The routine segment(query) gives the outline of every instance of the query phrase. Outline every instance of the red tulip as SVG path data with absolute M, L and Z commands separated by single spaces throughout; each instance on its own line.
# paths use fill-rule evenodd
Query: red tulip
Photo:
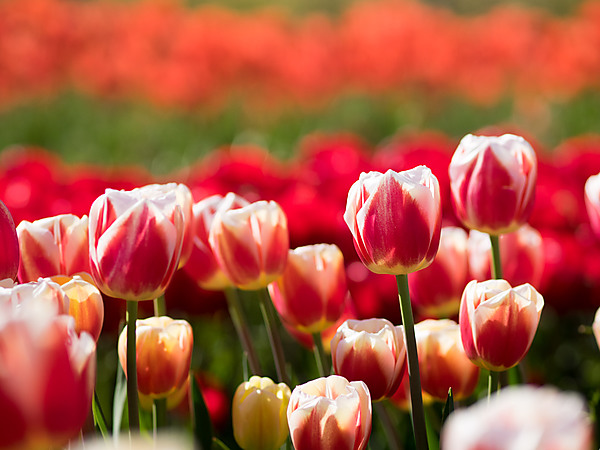
M 449 172 L 452 195 L 457 216 L 467 227 L 491 234 L 504 234 L 515 230 L 525 223 L 532 212 L 537 174 L 537 158 L 531 145 L 524 138 L 514 135 L 506 134 L 500 137 L 467 135 L 461 141 L 453 156 L 449 166 Z
M 89 217 L 90 262 L 91 272 L 97 287 L 106 295 L 127 300 L 148 300 L 156 298 L 163 294 L 174 272 L 177 268 L 183 240 L 184 222 L 180 207 L 174 191 L 162 192 L 156 189 L 147 190 L 142 188 L 129 191 L 118 191 L 109 189 L 92 204 Z
M 426 166 L 419 166 L 408 171 L 396 172 L 389 170 L 384 174 L 377 172 L 363 173 L 349 190 L 344 218 L 354 238 L 354 245 L 361 260 L 370 270 L 376 273 L 397 275 L 410 273 L 426 267 L 433 261 L 438 249 L 441 225 L 441 210 L 439 186 L 437 179 Z
M 13 219 L 8 209 L 2 201 L 0 201 L 0 242 L 2 250 L 0 258 L 0 280 L 8 278 L 12 279 L 16 279 L 19 266 L 19 245 L 16 231 Z

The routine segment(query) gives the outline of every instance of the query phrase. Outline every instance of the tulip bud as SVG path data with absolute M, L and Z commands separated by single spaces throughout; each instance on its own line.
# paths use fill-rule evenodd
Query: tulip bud
M 325 378 L 319 378 L 297 386 L 292 391 L 287 411 L 287 415 L 291 439 L 296 450 L 321 450 L 336 449 L 361 450 L 366 448 L 371 431 L 372 417 L 371 400 L 368 388 L 363 382 L 357 381 L 351 382 L 340 376 L 332 375 Z
M 49 278 L 41 278 L 37 281 L 22 284 L 4 285 L 0 286 L 0 302 L 9 303 L 13 305 L 20 305 L 25 302 L 33 302 L 39 305 L 47 305 L 53 315 L 68 314 L 69 310 L 69 299 L 59 285 Z
M 541 235 L 538 231 L 526 224 L 513 232 L 505 234 L 499 236 L 500 253 L 502 257 L 502 270 L 503 278 L 513 285 L 528 283 L 538 287 L 542 279 L 545 262 L 544 255 L 544 248 Z M 488 235 L 471 229 L 468 240 L 468 251 L 470 278 L 480 281 L 491 279 L 491 243 Z
M 592 422 L 586 409 L 586 403 L 580 394 L 559 391 L 552 387 L 538 387 L 522 385 L 506 387 L 489 400 L 484 399 L 465 409 L 455 410 L 448 418 L 442 430 L 441 447 L 447 450 L 514 449 L 559 450 L 588 450 L 592 448 L 593 440 Z
M 89 272 L 89 254 L 88 217 L 84 215 L 80 218 L 71 214 L 65 214 L 38 220 L 33 222 L 23 221 L 18 225 L 17 230 L 21 255 L 21 260 L 19 268 L 19 279 L 23 282 L 34 281 L 41 277 L 50 277 L 61 274 L 69 276 L 79 272 Z
M 77 333 L 84 331 L 88 332 L 94 339 L 97 342 L 102 329 L 104 317 L 104 305 L 102 296 L 99 290 L 90 282 L 85 280 L 79 275 L 75 275 L 69 278 L 61 285 L 62 289 L 69 299 L 69 308 L 68 312 L 75 320 L 75 328 Z
M 482 368 L 497 371 L 506 370 L 518 364 L 528 351 L 535 335 L 544 304 L 543 298 L 530 284 L 524 284 L 514 288 L 505 280 L 492 280 L 480 282 L 474 280 L 467 284 L 462 296 L 459 320 L 463 345 L 468 358 Z
M 455 400 L 461 400 L 470 396 L 477 386 L 480 371 L 478 366 L 474 365 L 466 355 L 461 340 L 460 329 L 457 323 L 451 320 L 444 319 L 442 320 L 425 320 L 415 325 L 415 333 L 417 344 L 422 389 L 439 401 L 445 402 L 450 388 Z
M 533 208 L 537 175 L 537 158 L 531 145 L 524 138 L 514 135 L 506 134 L 499 137 L 466 135 L 461 141 L 452 158 L 449 168 L 451 190 L 456 214 L 466 227 L 495 235 L 507 233 L 515 230 L 526 222 Z
M 238 209 L 231 209 L 232 198 L 221 206 L 215 216 L 209 235 L 209 241 L 219 265 L 236 287 L 245 290 L 255 290 L 264 288 L 282 274 L 287 260 L 289 248 L 289 240 L 286 216 L 280 206 L 275 202 L 259 201 Z
M 138 391 L 144 395 L 154 398 L 165 398 L 183 386 L 187 379 L 189 374 L 193 344 L 192 326 L 185 320 L 174 320 L 169 317 L 163 316 L 137 320 L 136 326 L 136 346 Z M 118 352 L 122 368 L 127 375 L 127 325 L 121 333 L 118 343 Z
M 458 313 L 460 300 L 464 287 L 469 280 L 468 273 L 469 264 L 467 250 L 467 234 L 462 228 L 454 227 L 442 227 L 439 249 L 434 260 L 427 268 L 411 274 L 408 279 L 411 301 L 417 311 L 422 317 L 436 318 L 455 317 Z
M 600 173 L 590 176 L 586 181 L 584 189 L 584 195 L 586 208 L 590 222 L 591 227 L 595 234 L 600 238 Z
M 392 395 L 397 389 L 401 381 L 406 365 L 406 352 L 402 326 L 395 326 L 386 319 L 368 319 L 364 320 L 348 320 L 339 327 L 331 342 L 331 354 L 335 373 L 344 377 L 351 381 L 363 381 L 368 387 L 372 400 L 376 401 Z
M 276 384 L 270 379 L 266 377 L 252 376 L 250 380 L 239 385 L 235 392 L 232 405 L 232 420 L 235 440 L 243 450 L 276 450 L 286 441 L 288 434 L 287 418 L 286 414 L 291 393 L 289 387 L 283 383 Z
M 353 236 L 354 245 L 361 260 L 370 270 L 376 273 L 397 275 L 410 273 L 426 267 L 433 261 L 438 249 L 441 225 L 441 206 L 438 180 L 426 166 L 419 166 L 408 171 L 396 172 L 389 170 L 384 174 L 377 172 L 362 173 L 349 190 L 344 218 Z
M 232 283 L 219 265 L 214 254 L 209 242 L 209 232 L 216 213 L 223 204 L 227 204 L 232 209 L 240 208 L 249 205 L 249 202 L 236 194 L 232 193 L 228 193 L 226 197 L 215 195 L 207 198 L 198 202 L 193 205 L 194 225 L 193 245 L 190 257 L 184 268 L 186 272 L 202 289 L 211 290 L 223 290 L 228 287 L 232 287 Z
M 342 313 L 348 294 L 342 251 L 335 245 L 318 244 L 301 247 L 289 251 L 287 264 L 281 277 L 269 285 L 269 291 L 274 305 L 284 322 L 300 331 L 310 333 L 319 333 L 328 328 L 338 320 Z
M 593 334 L 599 347 L 600 347 L 600 309 L 599 307 L 596 311 L 592 325 L 592 328 Z
M 107 189 L 105 193 L 96 199 L 92 205 L 89 217 L 89 245 L 91 274 L 97 287 L 108 296 L 130 300 L 151 300 L 163 294 L 174 272 L 177 268 L 183 240 L 184 223 L 180 207 L 174 191 L 162 192 L 158 189 L 123 191 Z
M 0 199 L 0 242 L 2 251 L 0 254 L 0 280 L 9 278 L 14 280 L 17 276 L 19 265 L 19 244 L 13 218 L 5 204 Z

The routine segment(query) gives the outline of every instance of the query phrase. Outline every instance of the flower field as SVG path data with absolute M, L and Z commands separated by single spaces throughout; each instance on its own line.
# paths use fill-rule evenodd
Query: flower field
M 142 445 L 174 438 L 160 448 L 302 449 L 479 448 L 489 430 L 509 437 L 492 448 L 598 448 L 600 403 L 600 317 L 593 323 L 600 304 L 600 199 L 593 177 L 600 172 L 600 1 L 585 0 L 565 13 L 519 4 L 502 4 L 473 13 L 413 0 L 336 3 L 336 10 L 265 4 L 249 8 L 169 0 L 0 0 L 0 240 L 4 249 L 0 265 L 0 411 L 0 448 L 90 448 L 94 441 L 130 449 L 126 430 L 141 431 Z M 519 421 L 540 434 L 531 447 L 510 447 L 524 430 L 509 420 L 511 410 L 524 411 Z

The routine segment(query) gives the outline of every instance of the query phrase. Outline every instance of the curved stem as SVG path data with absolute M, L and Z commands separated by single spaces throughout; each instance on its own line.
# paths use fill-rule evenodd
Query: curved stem
M 422 398 L 422 394 L 416 340 L 414 330 L 414 321 L 410 299 L 408 283 L 408 277 L 406 274 L 396 275 L 399 297 L 400 307 L 405 337 L 407 356 L 411 400 L 412 414 L 411 414 L 413 430 L 417 450 L 424 450 L 428 448 L 427 432 Z
M 226 288 L 225 293 L 230 315 L 235 329 L 243 349 L 246 354 L 252 375 L 257 375 L 262 376 L 262 372 L 256 352 L 254 348 L 247 324 L 247 321 L 240 302 L 237 291 L 233 288 Z
M 315 358 L 319 374 L 321 377 L 325 377 L 329 375 L 330 371 L 329 362 L 327 358 L 326 353 L 323 346 L 322 339 L 320 333 L 313 333 L 312 336 L 314 344 L 313 351 Z
M 266 288 L 256 291 L 259 298 L 260 306 L 272 351 L 277 373 L 278 379 L 282 382 L 289 386 L 290 382 L 286 370 L 286 363 L 282 343 L 274 310 L 271 299 Z
M 137 362 L 136 339 L 136 325 L 138 310 L 138 302 L 127 300 L 127 312 L 126 316 L 127 328 L 127 393 L 129 429 L 137 431 L 139 427 L 138 394 L 137 381 Z
M 161 296 L 153 300 L 154 311 L 154 315 L 157 317 L 165 316 L 166 314 L 166 303 L 164 295 Z
M 501 260 L 499 240 L 499 235 L 490 235 L 492 259 L 491 265 L 492 271 L 492 277 L 495 279 L 503 279 L 503 273 L 502 269 Z

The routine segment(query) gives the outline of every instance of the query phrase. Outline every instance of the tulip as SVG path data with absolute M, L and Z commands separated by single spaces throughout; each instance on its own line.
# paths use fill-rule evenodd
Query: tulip
M 0 285 L 0 302 L 9 303 L 16 306 L 28 301 L 32 301 L 40 305 L 47 305 L 54 315 L 64 314 L 68 314 L 70 306 L 70 302 L 68 297 L 57 283 L 48 278 L 42 279 L 41 277 L 38 281 L 21 284 L 12 283 L 8 283 Z
M 312 334 L 321 332 L 333 325 L 341 316 L 348 294 L 342 251 L 335 245 L 321 244 L 300 247 L 289 251 L 286 267 L 281 277 L 269 285 L 269 291 L 274 305 L 284 322 L 300 331 Z
M 216 213 L 221 205 L 227 204 L 231 209 L 240 208 L 249 204 L 246 200 L 234 193 L 230 193 L 225 197 L 214 195 L 198 202 L 193 205 L 194 225 L 193 244 L 190 257 L 184 268 L 186 272 L 202 289 L 211 290 L 223 290 L 233 285 L 219 265 L 215 257 L 209 242 L 209 232 Z
M 461 227 L 442 227 L 438 253 L 430 266 L 420 271 L 410 274 L 408 280 L 412 304 L 420 315 L 429 318 L 441 318 L 457 316 L 461 297 L 464 287 L 469 280 L 469 265 L 467 249 L 467 234 Z
M 232 417 L 234 436 L 237 443 L 243 450 L 274 450 L 283 445 L 289 435 L 286 414 L 291 393 L 290 388 L 284 383 L 275 384 L 271 379 L 266 377 L 252 376 L 249 381 L 241 383 L 235 391 L 232 404 Z
M 421 370 L 421 381 L 423 390 L 436 399 L 442 402 L 446 401 L 449 390 L 451 387 L 454 400 L 461 400 L 470 396 L 477 386 L 480 369 L 470 361 L 465 352 L 461 341 L 459 324 L 449 319 L 433 320 L 429 319 L 416 324 L 415 331 L 417 341 L 419 362 Z
M 17 276 L 19 265 L 19 244 L 13 218 L 5 204 L 0 199 L 0 242 L 2 250 L 0 258 L 0 280 L 8 278 L 15 280 Z
M 75 275 L 67 278 L 61 285 L 62 289 L 69 299 L 69 307 L 68 312 L 75 320 L 75 328 L 77 333 L 84 331 L 88 332 L 97 342 L 102 329 L 104 318 L 104 304 L 102 296 L 99 290 L 88 280 L 79 275 Z
M 0 423 L 0 448 L 39 450 L 51 448 L 61 448 L 79 433 L 90 411 L 96 372 L 95 345 L 93 338 L 84 332 L 79 335 L 75 332 L 73 319 L 65 315 L 58 316 L 51 305 L 26 298 L 18 307 L 0 299 L 0 409 L 3 413 Z
M 209 241 L 219 265 L 236 287 L 245 290 L 256 290 L 264 288 L 282 274 L 287 260 L 289 248 L 289 240 L 286 217 L 282 209 L 276 202 L 259 201 L 237 209 L 231 209 L 231 203 L 235 200 L 231 198 L 220 207 L 216 214 L 209 233 Z
M 134 301 L 155 299 L 163 294 L 174 272 L 177 268 L 183 240 L 183 217 L 174 191 L 167 191 L 135 189 L 131 191 L 119 191 L 107 189 L 105 193 L 96 199 L 92 205 L 89 217 L 89 245 L 91 273 L 98 288 L 108 296 Z
M 600 237 L 600 173 L 591 176 L 585 181 L 584 194 L 585 204 L 591 227 L 596 236 Z
M 136 322 L 137 385 L 139 392 L 155 399 L 166 398 L 184 385 L 188 377 L 190 368 L 193 345 L 193 339 L 192 326 L 185 320 L 175 320 L 166 316 L 145 318 Z M 127 345 L 127 325 L 121 333 L 118 343 L 118 351 L 121 365 L 126 375 L 128 370 L 126 349 Z
M 507 134 L 498 137 L 466 135 L 461 141 L 453 156 L 449 166 L 450 186 L 456 214 L 466 227 L 494 235 L 508 233 L 517 229 L 527 221 L 533 207 L 537 174 L 537 158 L 531 145 L 524 138 L 514 135 Z
M 544 249 L 541 234 L 529 225 L 525 224 L 515 231 L 499 236 L 500 253 L 502 257 L 502 268 L 503 278 L 513 285 L 528 283 L 538 287 L 542 279 L 545 264 Z M 488 235 L 471 229 L 468 240 L 468 253 L 470 278 L 482 281 L 491 279 L 491 243 Z
M 599 347 L 600 347 L 600 309 L 599 307 L 596 311 L 592 325 L 592 328 L 593 334 Z
M 19 278 L 21 282 L 35 281 L 40 277 L 51 277 L 57 275 L 72 275 L 79 272 L 90 272 L 89 258 L 88 217 L 84 216 L 80 218 L 71 214 L 65 214 L 38 220 L 33 222 L 23 221 L 17 227 L 21 257 L 19 269 Z
M 367 319 L 365 320 L 348 320 L 339 327 L 331 342 L 331 354 L 335 373 L 344 377 L 351 381 L 363 381 L 368 387 L 373 402 L 393 395 L 399 386 L 406 367 L 406 350 L 404 342 L 402 326 L 395 326 L 386 319 Z
M 467 284 L 462 297 L 459 318 L 462 342 L 467 355 L 474 363 L 483 368 L 494 371 L 506 370 L 518 364 L 528 351 L 536 332 L 544 302 L 543 297 L 528 283 L 512 288 L 506 280 L 492 280 L 481 282 L 474 280 Z
M 433 260 L 438 249 L 441 225 L 441 206 L 438 180 L 426 166 L 419 166 L 408 171 L 396 172 L 389 170 L 384 174 L 377 172 L 362 173 L 349 190 L 344 218 L 352 234 L 355 248 L 362 262 L 372 271 L 376 273 L 397 275 L 410 273 L 427 267 Z
M 442 430 L 441 447 L 447 450 L 513 449 L 558 450 L 588 450 L 592 448 L 593 440 L 592 421 L 587 410 L 586 403 L 579 393 L 562 392 L 553 387 L 537 387 L 526 385 L 508 387 L 500 391 L 499 395 L 493 397 L 490 401 L 482 400 L 468 408 L 454 411 L 448 418 Z
M 368 388 L 363 382 L 359 381 L 350 382 L 341 376 L 333 375 L 325 378 L 319 378 L 297 386 L 292 391 L 287 411 L 287 415 L 291 439 L 296 450 L 360 450 L 366 448 L 371 431 L 372 415 L 371 400 Z

